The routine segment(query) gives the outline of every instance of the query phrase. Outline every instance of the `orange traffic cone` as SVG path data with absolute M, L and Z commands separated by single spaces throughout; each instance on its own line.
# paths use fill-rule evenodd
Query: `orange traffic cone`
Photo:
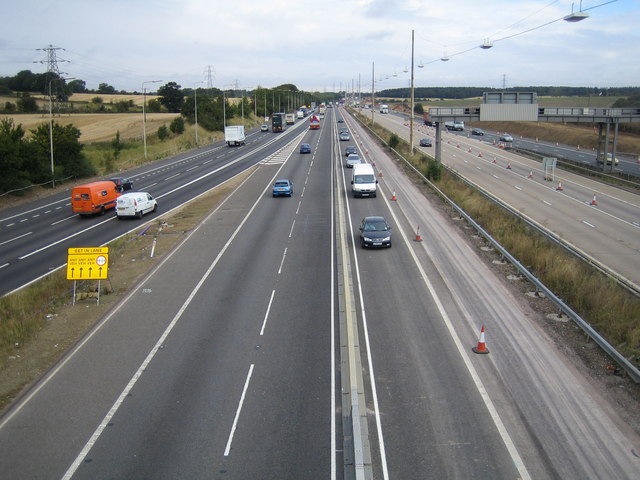
M 494 156 L 492 162 L 492 163 L 497 164 L 497 161 L 496 156 Z
M 533 177 L 533 172 L 531 169 L 530 172 L 528 176 L 529 179 L 532 179 Z
M 563 188 L 561 183 L 560 181 L 557 187 L 556 186 L 556 191 L 563 191 Z
M 478 354 L 487 354 L 490 352 L 489 351 L 486 346 L 485 341 L 485 330 L 484 326 L 482 326 L 480 336 L 478 341 L 477 346 L 472 348 L 473 351 Z
M 383 177 L 383 174 L 381 170 L 380 170 L 378 174 L 379 177 Z
M 397 199 L 395 191 L 392 194 L 391 199 L 392 201 L 396 201 Z
M 416 232 L 415 240 L 413 241 L 420 242 L 423 240 L 420 234 L 419 233 L 420 226 L 418 225 Z
M 512 169 L 510 161 L 509 160 L 507 167 L 506 165 L 506 169 Z
M 590 205 L 595 206 L 599 205 L 598 204 L 596 200 L 596 195 L 594 194 L 592 201 L 591 200 Z
M 483 156 L 481 152 L 478 154 L 479 155 L 477 156 L 482 158 Z

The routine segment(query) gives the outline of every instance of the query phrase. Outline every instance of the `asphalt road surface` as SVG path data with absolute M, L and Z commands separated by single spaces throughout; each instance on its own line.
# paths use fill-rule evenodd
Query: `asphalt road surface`
M 442 162 L 486 192 L 500 200 L 580 251 L 588 258 L 621 277 L 640 291 L 640 197 L 636 194 L 568 172 L 556 169 L 552 172 L 543 172 L 540 162 L 516 154 L 484 140 L 482 137 L 469 138 L 446 131 L 442 132 Z M 376 121 L 407 139 L 410 131 L 401 116 L 375 114 Z M 415 145 L 423 135 L 433 139 L 434 147 L 421 148 L 431 155 L 435 155 L 435 128 L 416 124 Z
M 337 142 L 336 111 L 330 108 L 320 131 L 307 131 L 276 159 L 258 162 L 258 167 L 194 232 L 153 271 L 58 365 L 0 420 L 0 477 L 13 479 L 88 478 L 220 479 L 381 478 L 405 479 L 478 478 L 637 478 L 639 436 L 625 425 L 608 403 L 554 346 L 535 321 L 535 314 L 503 284 L 442 215 L 435 210 L 347 116 L 354 142 Z M 343 376 L 362 373 L 368 464 L 359 472 L 346 446 Z M 378 198 L 353 199 L 350 194 L 349 170 L 344 167 L 344 146 L 354 143 L 380 172 Z M 362 215 L 384 214 L 393 226 L 393 245 L 391 249 L 361 250 L 356 229 Z M 340 361 L 346 317 L 339 298 L 353 294 L 361 372 L 348 371 Z M 272 198 L 270 188 L 276 178 L 288 178 L 295 184 L 293 197 Z M 487 327 L 490 355 L 472 354 L 482 324 Z M 346 249 L 337 248 L 337 231 L 348 231 Z M 300 155 L 296 145 L 302 141 L 312 144 L 312 154 Z M 347 258 L 349 274 L 341 278 L 336 269 Z M 417 224 L 421 226 L 425 241 L 413 242 Z M 398 194 L 397 201 L 388 200 L 393 190 Z

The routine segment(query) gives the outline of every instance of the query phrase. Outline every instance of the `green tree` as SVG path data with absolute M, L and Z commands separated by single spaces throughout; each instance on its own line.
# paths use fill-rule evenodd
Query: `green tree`
M 53 126 L 53 148 L 56 179 L 69 177 L 78 178 L 90 176 L 96 173 L 95 169 L 82 153 L 83 145 L 78 141 L 81 134 L 79 129 L 71 124 L 63 126 L 54 121 Z M 39 184 L 51 178 L 50 164 L 51 159 L 50 144 L 50 135 L 48 123 L 43 123 L 33 130 L 30 142 L 33 147 L 33 156 L 29 161 L 30 165 L 28 167 L 37 176 L 33 179 Z
M 32 113 L 38 111 L 38 106 L 35 99 L 27 92 L 18 93 L 17 108 L 20 113 Z
M 0 176 L 0 192 L 6 192 L 11 190 L 25 187 L 31 184 L 30 173 L 25 167 L 25 160 L 28 156 L 28 146 L 24 138 L 25 132 L 21 125 L 15 125 L 13 120 L 8 118 L 0 119 L 0 171 L 3 173 Z
M 185 130 L 184 118 L 180 117 L 176 117 L 170 124 L 169 128 L 171 132 L 177 135 L 183 134 Z
M 180 89 L 182 87 L 175 82 L 170 82 L 159 88 L 157 93 L 160 96 L 159 101 L 170 113 L 180 113 L 184 100 L 183 94 Z
M 76 79 L 77 80 L 73 80 L 68 83 L 68 87 L 69 87 L 71 92 L 76 93 L 83 93 L 87 92 L 86 83 L 85 81 Z
M 124 147 L 124 145 L 121 141 L 120 138 L 120 134 L 119 130 L 118 130 L 115 137 L 112 141 L 111 143 L 113 150 L 113 156 L 116 160 L 119 158 L 120 154 Z
M 115 94 L 116 92 L 115 88 L 112 86 L 106 83 L 100 83 L 97 90 L 97 93 L 104 94 Z
M 115 107 L 115 108 L 118 113 L 127 113 L 132 105 L 132 101 L 130 99 L 129 101 L 125 100 L 123 100 L 116 102 Z
M 162 108 L 162 106 L 160 102 L 156 99 L 152 99 L 147 102 L 146 111 L 150 112 L 151 113 L 157 113 L 161 112 Z
M 168 138 L 169 138 L 170 134 L 169 129 L 164 125 L 163 125 L 158 128 L 157 133 L 158 138 L 162 141 L 163 141 Z
M 397 134 L 393 133 L 392 133 L 388 142 L 390 147 L 394 149 L 397 147 L 400 142 L 400 139 Z
M 414 106 L 414 113 L 420 115 L 421 115 L 424 113 L 424 109 L 422 104 L 420 103 L 416 103 Z

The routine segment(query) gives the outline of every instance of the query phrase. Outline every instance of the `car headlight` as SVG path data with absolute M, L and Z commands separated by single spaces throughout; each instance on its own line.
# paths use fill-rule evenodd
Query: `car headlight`
M 366 236 L 365 235 L 364 240 L 367 242 L 372 242 L 375 240 L 371 238 Z
M 387 237 L 382 238 L 381 241 L 385 242 L 390 241 L 391 237 L 389 236 L 385 236 Z

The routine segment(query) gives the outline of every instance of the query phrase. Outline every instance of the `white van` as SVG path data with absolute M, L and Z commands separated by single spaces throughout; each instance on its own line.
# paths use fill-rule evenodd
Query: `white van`
M 118 197 L 115 210 L 116 210 L 116 216 L 120 219 L 124 217 L 135 217 L 142 218 L 143 214 L 157 211 L 157 202 L 148 192 L 129 192 Z
M 362 163 L 353 165 L 352 180 L 351 182 L 352 186 L 352 192 L 354 197 L 362 197 L 367 196 L 376 197 L 377 185 L 378 181 L 375 179 L 375 175 L 372 164 Z

